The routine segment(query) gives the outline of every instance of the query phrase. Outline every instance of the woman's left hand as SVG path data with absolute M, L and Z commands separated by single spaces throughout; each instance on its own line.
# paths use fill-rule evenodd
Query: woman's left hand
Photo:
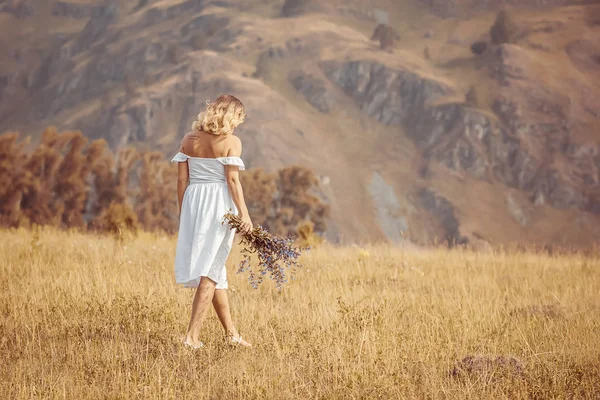
M 251 232 L 253 228 L 253 224 L 250 217 L 247 215 L 240 215 L 240 217 L 242 221 L 242 225 L 240 233 L 247 233 Z

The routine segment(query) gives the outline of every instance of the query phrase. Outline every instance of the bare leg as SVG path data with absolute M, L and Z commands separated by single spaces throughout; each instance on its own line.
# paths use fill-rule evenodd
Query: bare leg
M 228 298 L 226 290 L 216 289 L 212 302 L 218 317 L 222 325 L 225 330 L 226 334 L 231 334 L 237 337 L 238 333 L 233 323 L 230 312 Z
M 232 321 L 228 299 L 227 292 L 228 291 L 219 289 L 215 291 L 214 296 L 212 302 L 218 317 L 228 337 L 232 339 L 239 339 L 239 334 Z M 244 340 L 241 340 L 240 344 L 247 347 L 252 345 Z
M 206 277 L 202 277 L 199 284 L 193 301 L 191 317 L 185 340 L 189 343 L 196 344 L 199 342 L 198 338 L 201 325 L 206 317 L 209 307 L 215 292 L 216 282 Z

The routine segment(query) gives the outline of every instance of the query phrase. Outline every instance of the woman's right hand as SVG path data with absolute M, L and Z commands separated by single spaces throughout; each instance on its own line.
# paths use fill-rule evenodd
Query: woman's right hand
M 239 215 L 242 221 L 242 225 L 240 231 L 240 233 L 249 233 L 253 228 L 253 224 L 249 215 Z

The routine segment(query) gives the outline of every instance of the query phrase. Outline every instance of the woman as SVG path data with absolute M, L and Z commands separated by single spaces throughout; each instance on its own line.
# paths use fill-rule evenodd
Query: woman
M 243 122 L 246 115 L 243 104 L 234 96 L 222 95 L 212 103 L 208 103 L 207 108 L 192 125 L 192 131 L 185 135 L 179 151 L 171 161 L 178 162 L 178 179 L 177 188 L 179 205 L 180 221 L 175 263 L 176 282 L 184 286 L 197 288 L 193 302 L 190 322 L 183 343 L 196 349 L 204 346 L 199 340 L 199 331 L 212 303 L 231 343 L 249 347 L 251 344 L 242 339 L 232 322 L 226 290 L 228 286 L 225 264 L 232 246 L 234 233 L 226 224 L 222 224 L 224 215 L 231 210 L 243 219 L 243 232 L 248 232 L 253 227 L 244 198 L 238 172 L 245 168 L 241 159 L 242 147 L 240 139 L 233 135 L 235 128 Z

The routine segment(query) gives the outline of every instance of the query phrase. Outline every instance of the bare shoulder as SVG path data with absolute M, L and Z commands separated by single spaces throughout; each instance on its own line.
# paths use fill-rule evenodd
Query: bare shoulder
M 198 138 L 198 132 L 194 131 L 189 131 L 191 132 L 186 133 L 183 138 L 182 141 L 194 140 Z
M 191 131 L 187 133 L 186 133 L 183 138 L 181 142 L 180 149 L 180 151 L 185 152 L 184 149 L 189 148 L 193 141 L 197 140 L 198 137 L 196 133 L 197 132 Z
M 229 148 L 228 152 L 228 156 L 241 156 L 242 150 L 242 144 L 240 138 L 232 134 L 227 137 L 227 144 Z
M 227 139 L 228 139 L 230 145 L 235 146 L 240 146 L 240 148 L 242 144 L 240 138 L 237 136 L 232 134 L 230 135 L 229 135 Z

